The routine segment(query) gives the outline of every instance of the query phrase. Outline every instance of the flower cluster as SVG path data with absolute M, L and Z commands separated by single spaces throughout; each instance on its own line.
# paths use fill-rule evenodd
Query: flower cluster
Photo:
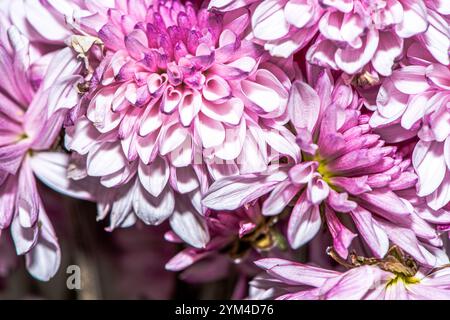
M 442 0 L 215 0 L 194 2 L 179 0 L 3 0 L 0 6 L 0 154 L 0 231 L 11 238 L 18 255 L 24 255 L 29 273 L 39 280 L 47 281 L 55 275 L 61 262 L 61 251 L 42 190 L 42 184 L 72 198 L 97 203 L 98 220 L 110 219 L 106 231 L 127 227 L 133 246 L 139 247 L 146 238 L 156 240 L 163 230 L 165 242 L 179 243 L 183 250 L 157 266 L 179 272 L 182 280 L 192 284 L 225 279 L 233 285 L 232 298 L 278 299 L 450 299 L 449 261 L 444 240 L 450 224 L 450 5 Z M 2 250 L 1 274 L 6 273 L 15 259 L 9 250 Z M 170 252 L 155 246 L 157 258 Z M 2 236 L 0 247 L 9 247 L 9 240 Z M 134 232 L 142 224 L 151 226 Z

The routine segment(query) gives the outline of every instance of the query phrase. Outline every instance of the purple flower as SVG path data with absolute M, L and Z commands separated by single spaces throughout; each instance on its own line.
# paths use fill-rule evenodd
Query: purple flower
M 67 194 L 87 199 L 91 198 L 88 193 L 72 187 L 64 175 L 69 158 L 64 154 L 51 150 L 62 127 L 65 114 L 58 112 L 47 119 L 47 107 L 50 102 L 55 101 L 51 85 L 64 74 L 58 64 L 68 52 L 63 50 L 45 55 L 38 55 L 35 43 L 29 41 L 19 30 L 5 19 L 1 21 L 0 70 L 4 76 L 0 82 L 0 196 L 0 230 L 9 228 L 18 255 L 25 255 L 27 269 L 36 278 L 47 282 L 57 271 L 60 263 L 61 255 L 56 235 L 46 213 L 37 189 L 36 177 L 46 184 Z
M 199 200 L 211 181 L 226 176 L 265 170 L 272 157 L 269 149 L 299 157 L 295 138 L 283 125 L 288 121 L 287 105 L 293 72 L 290 60 L 284 63 L 284 70 L 272 63 L 259 45 L 247 40 L 244 32 L 249 22 L 249 15 L 243 11 L 241 15 L 211 13 L 204 9 L 196 9 L 189 1 L 185 4 L 179 1 L 139 1 L 130 6 L 124 1 L 116 1 L 111 8 L 93 6 L 89 1 L 58 6 L 49 2 L 44 6 L 57 16 L 65 15 L 74 31 L 68 42 L 84 63 L 84 81 L 77 83 L 83 97 L 75 109 L 71 103 L 65 102 L 51 107 L 50 113 L 71 108 L 66 123 L 66 148 L 73 152 L 74 167 L 70 174 L 73 179 L 95 178 L 108 190 L 99 196 L 99 218 L 103 218 L 111 211 L 111 230 L 119 226 L 128 226 L 134 222 L 134 213 L 148 225 L 158 225 L 170 218 L 172 226 L 179 236 L 196 247 L 202 248 L 210 240 L 201 217 L 204 212 Z M 54 89 L 62 94 L 73 91 L 75 76 L 67 83 L 56 84 Z M 193 228 L 199 232 L 194 235 L 185 231 Z
M 272 0 L 247 0 L 233 1 L 211 0 L 209 7 L 222 11 L 229 11 L 246 6 L 251 10 L 252 20 L 252 32 L 256 42 L 262 42 L 272 55 L 287 58 L 295 52 L 309 44 L 311 39 L 318 33 L 317 39 L 308 47 L 307 58 L 310 63 L 314 63 L 351 74 L 359 73 L 365 66 L 370 65 L 380 74 L 384 76 L 390 75 L 396 62 L 401 57 L 410 40 L 421 44 L 441 63 L 449 65 L 448 51 L 450 47 L 450 35 L 448 23 L 449 10 L 442 1 L 422 0 L 411 1 L 405 0 L 388 1 L 384 0 L 363 1 L 359 0 L 292 0 L 288 1 Z
M 289 105 L 291 121 L 298 133 L 297 141 L 302 151 L 303 162 L 283 164 L 264 173 L 226 178 L 214 183 L 202 203 L 215 210 L 233 210 L 253 201 L 262 195 L 270 193 L 261 208 L 264 216 L 277 216 L 287 207 L 293 205 L 287 232 L 287 238 L 294 249 L 308 243 L 325 223 L 333 238 L 333 245 L 342 257 L 347 257 L 349 247 L 358 233 L 377 258 L 382 258 L 388 250 L 390 240 L 397 244 L 425 265 L 434 265 L 437 259 L 428 249 L 428 245 L 443 246 L 435 228 L 419 216 L 412 204 L 398 193 L 407 193 L 415 186 L 417 179 L 408 157 L 404 159 L 396 147 L 387 145 L 368 125 L 369 117 L 358 110 L 360 103 L 350 88 L 338 83 L 333 86 L 331 77 L 326 72 L 317 78 L 315 89 L 303 82 L 298 81 L 293 84 Z M 448 218 L 448 212 L 442 211 L 436 219 L 443 225 Z M 427 208 L 420 207 L 428 212 Z
M 434 60 L 430 55 L 426 54 L 421 46 L 415 44 L 410 47 L 407 60 L 404 66 L 396 70 L 392 75 L 384 81 L 377 98 L 377 109 L 371 119 L 370 124 L 389 140 L 397 142 L 417 135 L 420 140 L 415 147 L 412 159 L 414 168 L 419 178 L 418 185 L 418 195 L 427 198 L 428 205 L 436 210 L 445 207 L 450 201 L 450 113 L 448 105 L 450 100 L 450 69 Z

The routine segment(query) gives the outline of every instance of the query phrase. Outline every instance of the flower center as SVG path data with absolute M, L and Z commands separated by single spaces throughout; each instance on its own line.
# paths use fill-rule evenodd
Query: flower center
M 326 164 L 326 161 L 319 156 L 315 156 L 314 159 L 314 161 L 318 162 L 319 166 L 318 164 L 317 172 L 321 175 L 323 180 L 331 187 L 332 185 L 330 180 L 333 176 L 333 174 L 328 168 Z
M 414 276 L 408 277 L 402 274 L 396 274 L 396 275 L 393 279 L 388 282 L 386 286 L 388 287 L 389 286 L 397 284 L 398 282 L 402 282 L 405 284 L 413 284 L 420 283 L 420 280 Z
M 284 251 L 288 246 L 285 239 L 274 226 L 278 221 L 278 217 L 271 217 L 269 218 L 263 218 L 258 226 L 251 232 L 241 237 L 237 237 L 228 248 L 229 255 L 235 260 L 240 259 L 252 248 L 258 250 L 269 250 L 275 246 Z
M 318 163 L 317 171 L 321 176 L 323 181 L 324 181 L 332 188 L 336 190 L 338 189 L 331 183 L 331 178 L 335 176 L 335 174 L 329 169 L 327 163 L 329 162 L 318 153 L 317 152 L 314 156 L 308 155 L 310 154 L 303 153 L 303 159 L 305 159 L 305 161 L 313 161 Z
M 168 83 L 174 87 L 185 85 L 194 89 L 200 90 L 206 82 L 204 73 L 215 61 L 215 49 L 222 31 L 222 21 L 220 16 L 202 9 L 196 12 L 190 2 L 184 5 L 177 1 L 160 1 L 148 8 L 144 19 L 140 21 L 141 17 L 131 16 L 126 15 L 130 23 L 135 24 L 133 28 L 124 33 L 123 41 L 129 56 L 122 58 L 128 61 L 117 79 L 123 81 L 128 80 L 129 76 L 127 69 L 140 71 L 144 79 L 146 73 L 157 74 L 167 78 Z M 108 50 L 115 53 L 120 52 L 123 48 L 111 46 L 112 41 L 118 32 L 115 26 L 108 23 L 99 32 L 99 37 L 105 44 Z

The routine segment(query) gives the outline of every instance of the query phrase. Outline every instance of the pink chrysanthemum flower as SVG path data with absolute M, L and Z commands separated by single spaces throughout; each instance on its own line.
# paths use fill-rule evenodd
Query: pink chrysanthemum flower
M 279 259 L 263 259 L 255 262 L 258 266 L 267 271 L 267 275 L 261 275 L 255 278 L 250 284 L 250 299 L 267 299 L 274 298 L 282 300 L 406 300 L 446 300 L 450 298 L 450 285 L 448 280 L 450 269 L 446 264 L 448 259 L 442 260 L 443 266 L 432 269 L 419 268 L 414 260 L 406 255 L 401 250 L 393 249 L 384 260 L 352 256 L 353 260 L 349 263 L 343 262 L 350 269 L 344 272 L 340 272 L 291 261 Z
M 434 60 L 431 56 L 424 54 L 423 48 L 417 45 L 413 45 L 408 52 L 408 64 L 395 71 L 392 76 L 384 81 L 377 98 L 377 109 L 371 119 L 370 124 L 374 127 L 379 129 L 380 134 L 386 135 L 386 139 L 400 141 L 416 135 L 420 139 L 414 150 L 413 157 L 413 166 L 419 177 L 418 190 L 418 196 L 426 196 L 428 204 L 435 210 L 445 207 L 450 201 L 450 112 L 449 108 L 450 98 L 450 69 Z
M 298 142 L 303 154 L 303 162 L 283 165 L 262 174 L 245 175 L 223 179 L 213 184 L 202 203 L 215 210 L 232 210 L 242 206 L 265 194 L 270 193 L 262 208 L 263 215 L 270 216 L 278 215 L 294 200 L 294 205 L 287 230 L 287 238 L 293 248 L 298 248 L 313 239 L 325 220 L 337 252 L 343 257 L 347 257 L 350 244 L 357 235 L 344 224 L 353 223 L 352 230 L 356 230 L 376 257 L 381 258 L 387 253 L 390 241 L 397 244 L 425 265 L 434 265 L 436 257 L 427 250 L 428 245 L 443 246 L 436 230 L 418 215 L 410 202 L 398 195 L 398 191 L 410 190 L 418 181 L 409 159 L 403 159 L 396 147 L 386 145 L 379 135 L 374 134 L 368 125 L 369 117 L 358 111 L 359 100 L 346 85 L 332 86 L 331 79 L 325 71 L 316 81 L 316 91 L 306 83 L 298 81 L 293 84 L 289 105 L 292 123 L 298 133 Z M 442 223 L 448 220 L 448 212 L 439 212 L 442 216 Z
M 47 106 L 51 100 L 51 87 L 59 77 L 66 74 L 57 66 L 66 51 L 52 52 L 42 56 L 38 46 L 34 46 L 16 27 L 10 26 L 8 20 L 1 14 L 0 49 L 0 70 L 3 75 L 0 86 L 0 230 L 9 228 L 17 253 L 25 256 L 27 269 L 35 278 L 47 281 L 57 272 L 60 262 L 61 254 L 55 233 L 38 192 L 36 177 L 48 185 L 61 190 L 65 193 L 87 199 L 89 195 L 85 192 L 72 189 L 69 182 L 65 177 L 65 167 L 68 163 L 68 158 L 64 153 L 50 152 L 62 128 L 64 115 L 60 112 L 47 119 Z
M 450 12 L 444 1 L 420 0 L 411 1 L 403 0 L 388 1 L 384 0 L 365 1 L 361 0 L 340 0 L 336 1 L 320 0 L 297 0 L 283 1 L 277 0 L 253 1 L 232 1 L 212 0 L 209 7 L 224 11 L 251 4 L 252 12 L 252 30 L 255 38 L 265 43 L 265 47 L 272 55 L 286 57 L 305 46 L 318 30 L 319 37 L 308 50 L 307 57 L 310 62 L 342 70 L 349 74 L 359 73 L 366 65 L 371 64 L 378 73 L 385 76 L 390 75 L 395 61 L 400 57 L 409 39 L 420 42 L 443 64 L 449 64 L 448 52 L 450 45 L 450 35 L 447 16 Z
M 286 109 L 291 82 L 285 71 L 271 63 L 261 47 L 245 39 L 243 32 L 250 18 L 246 12 L 238 15 L 209 13 L 206 9 L 196 10 L 192 4 L 179 1 L 149 1 L 139 0 L 134 2 L 116 1 L 112 8 L 93 11 L 89 2 L 79 2 L 84 12 L 70 16 L 76 34 L 68 42 L 86 63 L 86 80 L 77 87 L 86 91 L 78 108 L 73 109 L 68 120 L 67 148 L 87 158 L 84 176 L 99 177 L 102 185 L 111 189 L 101 201 L 101 215 L 112 209 L 114 225 L 132 222 L 129 213 L 134 211 L 146 224 L 159 224 L 174 213 L 177 220 L 191 212 L 202 212 L 199 195 L 207 188 L 210 179 L 241 173 L 264 171 L 271 158 L 269 146 L 278 152 L 299 156 L 294 137 L 283 125 L 287 122 Z M 195 246 L 204 246 L 206 236 Z M 55 110 L 70 107 L 61 103 Z M 78 170 L 76 175 L 79 179 L 83 174 Z M 181 195 L 184 200 L 174 200 Z M 172 226 L 180 224 L 172 220 Z

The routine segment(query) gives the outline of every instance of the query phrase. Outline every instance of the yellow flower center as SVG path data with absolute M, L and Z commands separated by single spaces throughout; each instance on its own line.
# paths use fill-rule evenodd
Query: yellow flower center
M 420 283 L 420 280 L 414 276 L 406 276 L 402 274 L 396 274 L 396 275 L 393 279 L 388 282 L 387 286 L 389 286 L 397 284 L 398 282 L 402 282 L 406 285 Z
M 332 188 L 335 189 L 330 180 L 335 175 L 328 169 L 327 162 L 327 161 L 318 154 L 317 154 L 309 160 L 314 161 L 318 163 L 318 166 L 317 171 L 321 176 L 324 181 Z

